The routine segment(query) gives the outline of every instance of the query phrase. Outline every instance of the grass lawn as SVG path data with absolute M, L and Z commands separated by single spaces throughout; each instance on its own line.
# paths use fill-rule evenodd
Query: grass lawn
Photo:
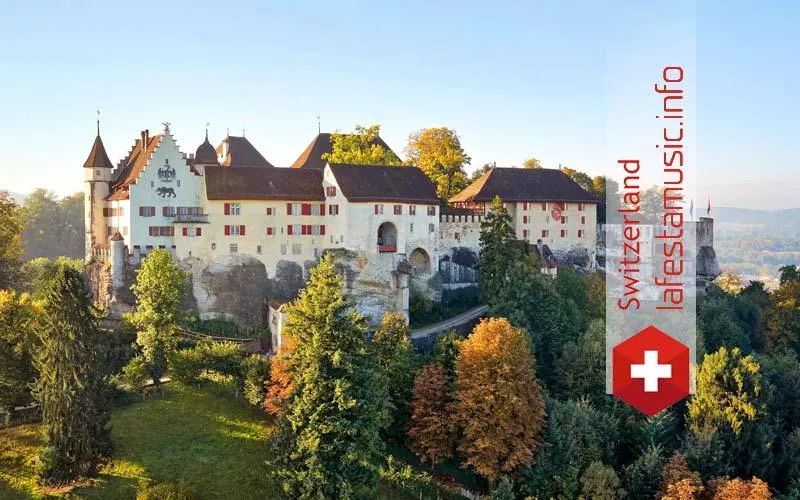
M 223 389 L 212 385 L 197 390 L 175 386 L 167 388 L 165 395 L 113 410 L 111 422 L 114 447 L 113 457 L 100 476 L 90 484 L 75 488 L 71 492 L 44 492 L 37 486 L 34 471 L 35 461 L 41 441 L 39 425 L 23 425 L 0 431 L 0 499 L 50 498 L 55 493 L 59 498 L 134 499 L 139 485 L 153 482 L 186 483 L 200 499 L 223 499 L 281 498 L 280 486 L 266 473 L 264 462 L 272 427 L 261 411 L 252 408 Z M 378 498 L 395 499 L 411 499 L 410 495 L 394 485 L 382 481 L 377 494 Z

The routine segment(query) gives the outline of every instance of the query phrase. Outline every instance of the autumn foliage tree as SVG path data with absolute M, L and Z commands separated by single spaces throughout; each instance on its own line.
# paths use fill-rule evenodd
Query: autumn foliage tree
M 458 449 L 466 464 L 472 466 L 479 474 L 493 481 L 518 467 L 531 464 L 536 450 L 541 446 L 541 435 L 545 414 L 541 390 L 534 373 L 535 361 L 526 335 L 503 318 L 492 318 L 481 322 L 463 343 L 456 364 L 456 395 L 452 415 L 463 434 Z
M 322 155 L 322 159 L 331 163 L 339 163 L 373 165 L 402 165 L 401 161 L 394 152 L 385 147 L 379 136 L 380 126 L 375 124 L 368 127 L 357 125 L 354 133 L 346 133 L 336 132 L 331 135 L 332 148 L 331 152 Z
M 753 476 L 751 480 L 721 478 L 709 481 L 709 488 L 713 500 L 768 500 L 773 497 L 768 485 L 762 480 Z
M 453 456 L 456 434 L 456 430 L 450 415 L 452 399 L 452 389 L 450 381 L 442 365 L 438 363 L 429 363 L 422 368 L 416 378 L 412 392 L 411 415 L 411 426 L 409 430 L 412 451 L 422 460 L 435 464 Z
M 284 405 L 290 396 L 293 390 L 292 375 L 290 368 L 291 357 L 294 350 L 294 341 L 292 337 L 284 334 L 282 337 L 282 343 L 278 348 L 275 356 L 272 358 L 270 368 L 270 378 L 267 384 L 267 390 L 264 405 L 266 411 L 270 414 L 276 417 L 281 417 L 284 413 Z
M 465 168 L 471 161 L 470 157 L 466 154 L 455 131 L 444 127 L 439 127 L 420 130 L 410 134 L 406 151 L 409 164 L 418 166 L 437 187 L 437 194 L 442 201 L 446 201 L 466 187 L 468 182 Z

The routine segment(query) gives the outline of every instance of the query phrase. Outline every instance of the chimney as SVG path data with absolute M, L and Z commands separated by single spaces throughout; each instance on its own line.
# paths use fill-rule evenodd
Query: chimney
M 141 135 L 142 147 L 143 149 L 147 147 L 149 140 L 149 130 L 143 130 L 142 132 L 141 130 Z

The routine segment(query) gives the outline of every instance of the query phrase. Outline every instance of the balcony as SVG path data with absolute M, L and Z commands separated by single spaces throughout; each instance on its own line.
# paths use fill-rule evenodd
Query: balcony
M 172 222 L 175 223 L 208 223 L 208 214 L 176 214 L 178 213 L 167 216 L 173 219 Z
M 392 244 L 393 245 L 378 245 L 378 252 L 381 253 L 385 253 L 396 252 L 396 245 Z

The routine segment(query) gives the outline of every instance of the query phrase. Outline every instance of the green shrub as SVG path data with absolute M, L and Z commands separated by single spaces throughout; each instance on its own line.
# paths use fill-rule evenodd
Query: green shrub
M 247 401 L 253 406 L 258 407 L 262 406 L 266 393 L 266 384 L 270 377 L 270 363 L 268 359 L 255 355 L 250 355 L 243 359 L 241 363 L 242 383 L 243 393 Z
M 132 390 L 138 393 L 143 393 L 145 388 L 146 383 L 150 375 L 150 365 L 143 357 L 139 356 L 130 360 L 127 365 L 123 368 L 123 381 L 130 386 Z
M 173 483 L 163 483 L 145 486 L 137 492 L 136 500 L 194 500 L 197 496 L 193 489 L 182 483 L 175 484 Z
M 240 345 L 232 342 L 219 342 L 211 340 L 203 340 L 197 344 L 196 350 L 202 359 L 202 366 L 207 370 L 215 372 L 224 375 L 230 375 L 236 378 L 241 377 L 241 362 L 243 355 Z
M 196 384 L 204 367 L 204 360 L 200 352 L 196 349 L 186 349 L 175 352 L 172 356 L 170 362 L 170 375 L 172 379 L 183 385 L 191 385 Z

